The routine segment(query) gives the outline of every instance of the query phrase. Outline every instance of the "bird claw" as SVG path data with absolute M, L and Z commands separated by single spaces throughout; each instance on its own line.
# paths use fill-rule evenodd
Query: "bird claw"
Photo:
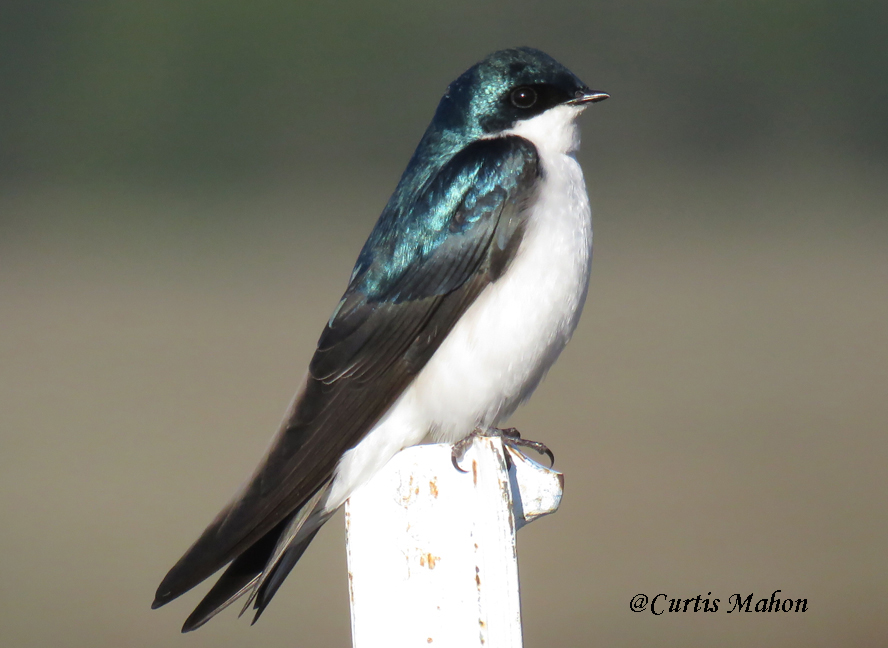
M 554 454 L 547 446 L 540 442 L 522 439 L 519 432 L 516 428 L 508 428 L 504 429 L 492 428 L 482 431 L 476 428 L 475 430 L 452 446 L 451 460 L 454 467 L 459 471 L 465 473 L 469 472 L 460 467 L 459 462 L 476 437 L 499 437 L 505 445 L 520 453 L 520 448 L 530 448 L 538 453 L 548 456 L 550 460 L 550 468 L 554 466 Z M 505 457 L 507 468 L 511 468 L 511 460 L 507 451 Z
M 554 467 L 554 453 L 543 443 L 536 441 L 521 439 L 519 431 L 515 428 L 509 428 L 502 431 L 503 435 L 503 442 L 507 445 L 511 446 L 515 451 L 522 452 L 518 449 L 524 447 L 529 448 L 542 455 L 546 455 L 550 461 L 550 468 Z

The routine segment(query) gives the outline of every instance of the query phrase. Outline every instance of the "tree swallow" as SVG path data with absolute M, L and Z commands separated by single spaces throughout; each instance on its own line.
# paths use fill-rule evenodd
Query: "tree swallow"
M 266 454 L 252 477 L 162 580 L 152 607 L 165 605 L 227 565 L 226 570 L 186 621 L 182 632 L 194 630 L 243 595 L 256 608 L 255 622 L 320 528 L 354 491 L 403 448 L 422 442 L 427 435 L 439 442 L 456 443 L 477 430 L 492 430 L 532 394 L 574 332 L 586 297 L 592 251 L 591 213 L 583 175 L 575 155 L 580 142 L 576 118 L 588 104 L 606 99 L 545 53 L 525 47 L 495 52 L 462 74 L 448 88 L 403 175 L 359 255 L 346 290 L 321 335 L 306 376 Z

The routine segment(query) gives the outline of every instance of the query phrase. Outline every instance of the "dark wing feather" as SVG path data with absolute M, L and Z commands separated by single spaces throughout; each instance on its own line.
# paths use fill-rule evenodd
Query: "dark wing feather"
M 182 628 L 183 633 L 199 628 L 249 590 L 262 572 L 274 548 L 278 538 L 289 520 L 288 517 L 271 531 L 257 541 L 230 563 L 228 567 L 188 618 Z
M 518 136 L 478 141 L 456 154 L 432 179 L 414 191 L 401 186 L 386 208 L 359 257 L 348 288 L 321 337 L 307 377 L 269 451 L 248 484 L 221 513 L 167 575 L 157 591 L 155 607 L 176 598 L 249 549 L 301 506 L 330 479 L 340 457 L 362 439 L 423 367 L 455 323 L 482 290 L 502 273 L 516 250 L 522 234 L 527 202 L 532 198 L 540 172 L 535 148 Z M 240 586 L 245 575 L 231 580 Z

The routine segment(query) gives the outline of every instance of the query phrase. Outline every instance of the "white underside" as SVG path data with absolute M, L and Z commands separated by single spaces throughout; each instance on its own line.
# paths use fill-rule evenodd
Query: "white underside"
M 591 214 L 582 171 L 573 154 L 579 145 L 579 133 L 574 121 L 582 108 L 560 106 L 519 124 L 507 133 L 525 137 L 537 147 L 544 175 L 521 245 L 505 274 L 484 290 L 464 314 L 424 368 L 368 435 L 341 459 L 324 510 L 329 511 L 339 507 L 356 487 L 364 483 L 401 449 L 421 442 L 429 433 L 436 441 L 455 442 L 477 429 L 495 426 L 508 417 L 536 388 L 570 338 L 578 322 L 587 292 L 592 246 Z

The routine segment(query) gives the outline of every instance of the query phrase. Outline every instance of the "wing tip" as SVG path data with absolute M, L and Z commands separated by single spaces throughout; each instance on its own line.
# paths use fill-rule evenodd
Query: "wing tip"
M 170 588 L 165 586 L 165 582 L 162 582 L 156 591 L 154 599 L 151 605 L 151 610 L 157 609 L 165 605 L 177 597 Z
M 155 593 L 154 601 L 152 602 L 151 609 L 156 609 L 174 600 L 196 585 L 198 581 L 194 583 L 183 583 L 181 563 L 184 561 L 184 556 L 166 575 L 159 585 Z

